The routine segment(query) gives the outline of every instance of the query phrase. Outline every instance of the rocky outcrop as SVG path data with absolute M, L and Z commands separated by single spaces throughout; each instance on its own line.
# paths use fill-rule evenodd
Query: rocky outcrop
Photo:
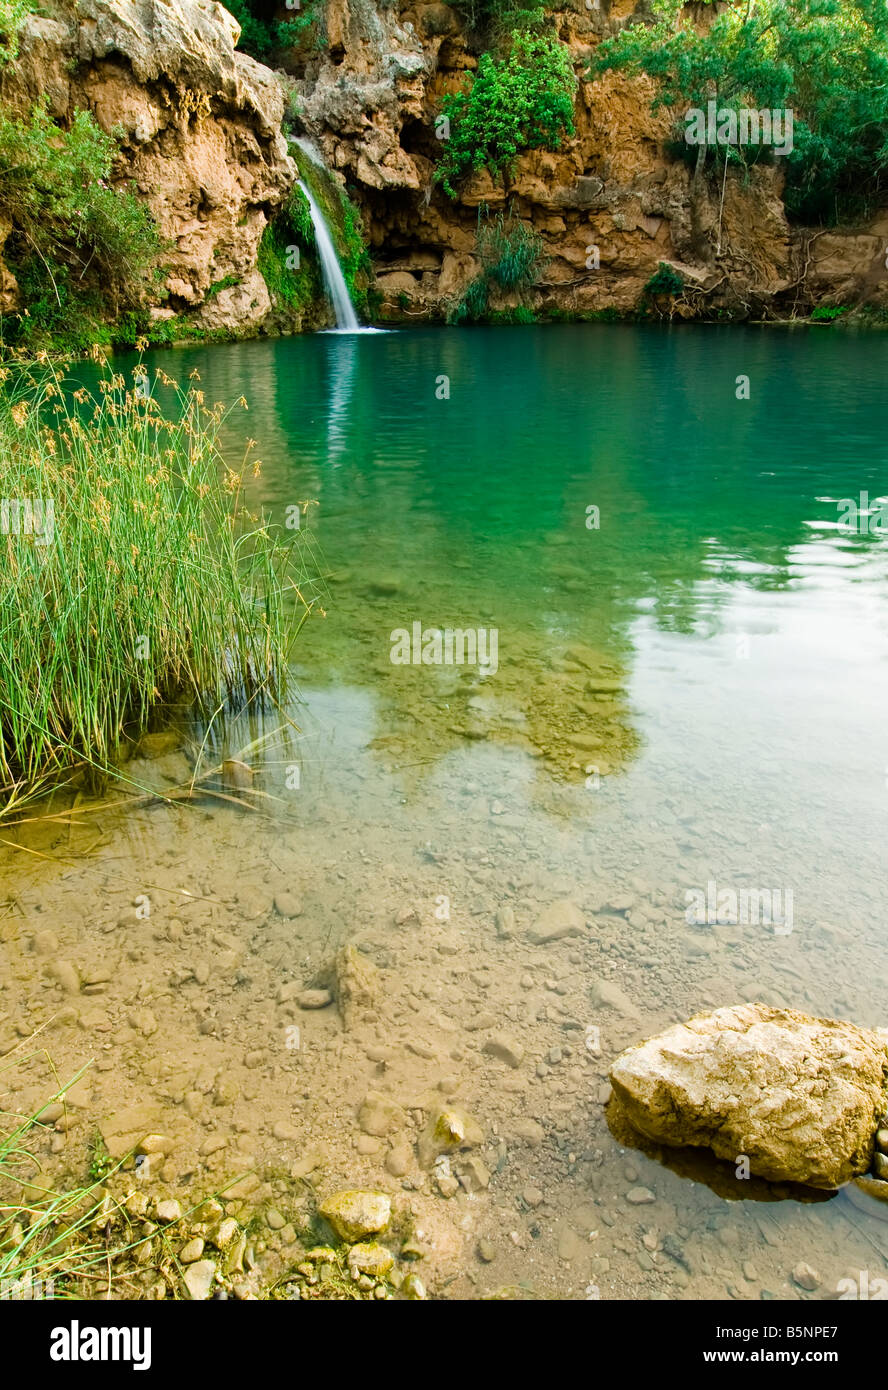
M 206 0 L 62 0 L 47 14 L 28 16 L 21 31 L 19 59 L 0 78 L 0 100 L 24 115 L 44 93 L 52 116 L 65 124 L 77 109 L 90 109 L 103 129 L 122 135 L 116 177 L 121 185 L 132 185 L 149 207 L 164 243 L 165 279 L 154 301 L 154 314 L 162 318 L 189 311 L 205 329 L 250 332 L 262 324 L 271 309 L 268 292 L 256 266 L 261 235 L 297 176 L 281 128 L 285 102 L 283 87 L 272 72 L 235 48 L 240 26 L 220 4 Z M 4 300 L 13 291 L 0 279 Z
M 442 97 L 476 67 L 481 42 L 468 31 L 460 11 L 438 0 L 376 5 L 370 0 L 328 0 L 328 49 L 307 63 L 297 83 L 301 120 L 365 211 L 384 313 L 392 317 L 440 317 L 480 269 L 474 253 L 477 207 L 501 208 L 507 203 L 542 236 L 548 264 L 527 298 L 531 309 L 575 314 L 635 310 L 660 261 L 676 267 L 686 283 L 685 293 L 667 309 L 683 317 L 782 317 L 819 303 L 888 304 L 888 278 L 884 267 L 885 219 L 849 232 L 819 233 L 791 227 L 783 207 L 780 164 L 754 167 L 746 181 L 730 173 L 724 188 L 694 181 L 692 168 L 667 153 L 671 116 L 651 113 L 652 83 L 611 73 L 594 82 L 585 79 L 589 57 L 603 38 L 620 28 L 636 8 L 634 0 L 561 0 L 554 17 L 559 36 L 571 50 L 580 83 L 576 107 L 576 136 L 558 153 L 532 151 L 520 157 L 509 189 L 480 173 L 451 201 L 432 180 L 440 145 L 434 128 Z M 511 308 L 516 299 L 499 294 L 492 307 Z
M 888 1036 L 839 1021 L 822 1019 L 758 1004 L 742 1004 L 696 1017 L 622 1053 L 610 1072 L 615 1095 L 630 1123 L 644 1135 L 668 1146 L 708 1147 L 720 1158 L 736 1162 L 745 1154 L 752 1174 L 774 1181 L 790 1181 L 820 1188 L 833 1188 L 867 1171 L 873 1158 L 875 1133 L 885 1109 L 888 1078 Z

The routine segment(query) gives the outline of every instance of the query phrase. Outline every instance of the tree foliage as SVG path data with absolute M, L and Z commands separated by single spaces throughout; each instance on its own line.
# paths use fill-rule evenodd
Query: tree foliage
M 885 185 L 888 162 L 888 8 L 883 0 L 728 0 L 705 25 L 694 24 L 683 0 L 653 0 L 652 11 L 600 46 L 592 62 L 591 76 L 613 68 L 654 77 L 659 85 L 655 107 L 701 108 L 714 99 L 719 109 L 792 109 L 794 114 L 794 149 L 786 156 L 787 208 L 802 219 L 824 221 L 866 211 L 879 197 Z M 706 158 L 751 160 L 769 157 L 764 147 L 713 146 L 706 149 Z
M 226 7 L 242 28 L 237 47 L 263 63 L 269 63 L 272 58 L 283 50 L 296 46 L 307 40 L 316 48 L 321 47 L 324 42 L 320 11 L 320 0 L 309 0 L 286 19 L 280 20 L 273 17 L 273 8 L 261 0 L 226 0 Z
M 567 47 L 552 36 L 516 33 L 507 57 L 497 58 L 486 52 L 480 56 L 477 73 L 468 88 L 445 97 L 441 113 L 449 124 L 449 133 L 435 177 L 451 197 L 456 197 L 455 184 L 486 166 L 494 178 L 510 176 L 519 153 L 527 149 L 558 149 L 563 137 L 574 134 L 573 105 L 577 84 Z

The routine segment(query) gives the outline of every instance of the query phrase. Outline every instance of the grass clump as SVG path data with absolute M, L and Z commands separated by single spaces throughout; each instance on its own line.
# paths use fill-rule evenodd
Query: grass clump
M 519 301 L 545 267 L 546 259 L 542 239 L 535 229 L 515 216 L 512 210 L 489 218 L 482 206 L 479 210 L 478 228 L 476 234 L 476 252 L 481 262 L 482 270 L 468 285 L 462 295 L 449 309 L 446 320 L 452 325 L 482 321 L 518 323 L 534 322 L 535 318 L 531 310 L 523 303 L 500 310 L 491 309 L 490 295 L 497 290 L 518 295 Z
M 133 383 L 105 370 L 95 390 L 71 389 L 61 369 L 46 365 L 29 370 L 4 367 L 0 389 L 0 805 L 7 813 L 37 788 L 76 767 L 111 773 L 125 728 L 142 728 L 160 702 L 186 698 L 208 712 L 280 696 L 290 648 L 311 606 L 299 589 L 294 547 L 301 532 L 279 533 L 247 509 L 243 496 L 245 472 L 259 472 L 249 444 L 239 469 L 227 466 L 219 450 L 219 432 L 229 412 L 221 404 L 209 408 L 196 381 L 186 391 L 158 371 L 153 388 L 143 365 L 136 367 Z M 170 391 L 171 408 L 162 412 L 154 391 Z
M 64 1297 L 66 1283 L 73 1277 L 89 1277 L 87 1272 L 106 1261 L 107 1245 L 100 1231 L 106 1219 L 103 1203 L 104 1194 L 97 1182 L 71 1186 L 65 1191 L 57 1191 L 40 1176 L 40 1163 L 31 1150 L 52 1130 L 51 1106 L 64 1106 L 66 1094 L 87 1068 L 83 1068 L 68 1083 L 61 1085 L 35 1114 L 10 1116 L 0 1111 L 0 1197 L 8 1205 L 0 1206 L 0 1293 L 4 1298 L 21 1299 Z

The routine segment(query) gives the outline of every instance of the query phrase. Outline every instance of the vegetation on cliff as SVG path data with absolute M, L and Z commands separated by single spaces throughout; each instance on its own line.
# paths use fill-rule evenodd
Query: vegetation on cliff
M 876 0 L 729 0 L 704 28 L 695 25 L 683 0 L 653 0 L 653 21 L 645 14 L 599 47 L 590 66 L 593 76 L 611 69 L 647 74 L 657 80 L 655 107 L 675 108 L 682 118 L 689 107 L 705 110 L 711 100 L 719 111 L 744 108 L 793 111 L 793 148 L 786 156 L 785 202 L 789 212 L 804 221 L 837 221 L 846 216 L 865 216 L 884 196 L 888 163 L 888 6 Z M 689 147 L 680 124 L 676 131 L 680 151 L 722 168 L 730 161 L 744 165 L 771 157 L 767 145 L 712 144 Z
M 452 198 L 457 196 L 455 184 L 485 167 L 494 178 L 502 177 L 508 182 L 519 153 L 533 148 L 558 149 L 562 140 L 574 133 L 573 106 L 577 82 L 567 47 L 551 36 L 518 32 L 505 58 L 483 53 L 479 60 L 477 73 L 468 87 L 444 98 L 441 113 L 448 130 L 435 178 Z
M 479 209 L 476 251 L 482 267 L 480 273 L 471 281 L 462 295 L 451 307 L 447 317 L 448 322 L 453 325 L 495 317 L 490 308 L 490 295 L 498 290 L 517 298 L 518 303 L 498 314 L 516 322 L 534 318 L 523 303 L 524 292 L 541 272 L 546 262 L 541 236 L 533 227 L 517 218 L 512 210 L 490 217 L 483 205 Z
M 258 0 L 229 0 L 225 7 L 241 25 L 238 47 L 262 63 L 270 63 L 276 56 L 289 49 L 306 46 L 314 50 L 323 47 L 326 41 L 322 12 L 322 0 L 306 0 L 305 4 L 288 5 L 288 18 L 281 20 L 270 14 L 268 5 Z
M 5 341 L 33 348 L 51 344 L 80 349 L 94 341 L 109 313 L 113 316 L 138 304 L 159 244 L 151 216 L 133 191 L 112 186 L 110 179 L 118 143 L 103 132 L 90 112 L 76 111 L 68 129 L 62 129 L 50 119 L 45 104 L 38 104 L 27 121 L 0 111 L 0 216 L 11 228 L 3 256 L 17 278 L 24 308 L 4 320 Z

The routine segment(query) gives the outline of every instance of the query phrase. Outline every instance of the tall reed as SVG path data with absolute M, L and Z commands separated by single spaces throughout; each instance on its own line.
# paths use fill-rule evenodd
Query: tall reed
M 144 364 L 137 365 L 130 381 L 104 368 L 94 389 L 73 388 L 63 368 L 47 363 L 0 368 L 0 805 L 15 805 L 32 787 L 81 762 L 105 771 L 112 766 L 125 728 L 143 728 L 154 708 L 165 700 L 193 700 L 211 711 L 228 701 L 279 696 L 292 643 L 309 611 L 296 544 L 301 534 L 281 531 L 250 511 L 244 499 L 245 473 L 259 469 L 252 459 L 252 440 L 237 470 L 224 461 L 218 440 L 230 410 L 206 404 L 197 380 L 182 388 L 158 371 L 152 384 Z M 163 411 L 158 393 L 172 403 Z

